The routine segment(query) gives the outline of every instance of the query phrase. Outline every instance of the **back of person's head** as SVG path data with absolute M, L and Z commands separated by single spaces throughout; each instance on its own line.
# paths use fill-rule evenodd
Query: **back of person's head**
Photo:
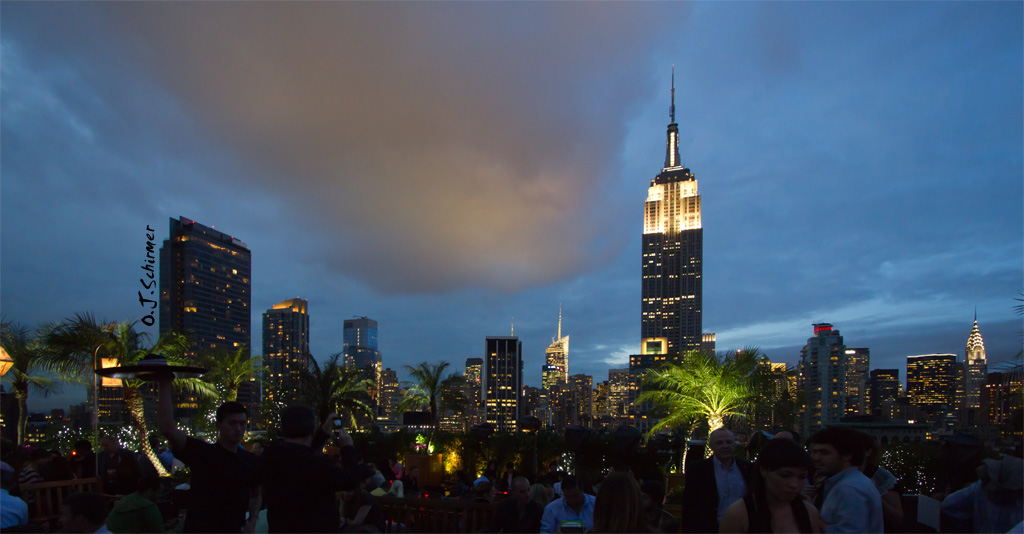
M 242 414 L 247 416 L 247 411 L 245 406 L 238 402 L 232 401 L 228 401 L 221 404 L 216 411 L 216 422 L 219 423 L 223 421 L 225 417 L 236 414 Z
M 770 440 L 762 446 L 756 460 L 756 466 L 760 469 L 764 469 L 768 471 L 774 471 L 784 467 L 791 467 L 811 470 L 812 464 L 811 458 L 804 448 L 795 442 L 785 439 Z
M 862 433 L 854 430 L 843 427 L 829 427 L 819 431 L 810 437 L 807 443 L 809 447 L 814 444 L 829 445 L 835 448 L 841 457 L 849 455 L 851 466 L 860 466 L 863 461 L 864 454 Z
M 511 462 L 507 462 L 505 465 L 506 470 L 513 470 L 514 468 L 514 464 Z
M 399 498 L 404 498 L 404 483 L 400 480 L 396 480 L 392 482 L 387 495 Z
M 92 452 L 93 448 L 92 444 L 89 440 L 85 439 L 78 439 L 74 444 L 73 448 L 75 452 L 81 453 L 85 453 Z
M 544 485 L 539 483 L 534 483 L 530 488 L 529 493 L 531 500 L 533 500 L 544 506 L 548 505 L 547 489 Z
M 68 518 L 73 519 L 81 517 L 91 526 L 93 526 L 93 530 L 106 521 L 107 513 L 106 501 L 102 495 L 92 492 L 71 494 L 64 498 L 61 506 L 67 508 L 68 512 Z M 65 525 L 66 529 L 70 525 Z
M 880 465 L 881 456 L 882 452 L 878 440 L 872 435 L 865 433 L 861 433 L 862 443 L 862 448 L 865 452 L 866 456 L 864 459 L 869 466 L 876 466 Z
M 281 426 L 280 433 L 281 437 L 294 439 L 308 436 L 312 436 L 315 432 L 317 425 L 316 417 L 312 409 L 308 407 L 300 405 L 293 405 L 283 409 L 281 413 Z
M 645 530 L 641 502 L 641 489 L 633 477 L 627 473 L 613 472 L 602 482 L 594 504 L 593 527 L 592 532 L 603 533 L 607 532 L 626 533 L 640 532 Z
M 162 480 L 159 476 L 153 475 L 147 475 L 140 478 L 136 486 L 136 490 L 139 494 L 147 491 L 154 490 L 159 491 L 162 485 Z
M 652 504 L 656 507 L 661 507 L 663 504 L 665 496 L 665 487 L 663 482 L 652 480 L 647 480 L 640 484 L 640 489 L 642 493 L 647 495 L 650 499 Z
M 801 440 L 800 434 L 795 430 L 786 428 L 776 431 L 772 439 L 791 439 L 799 444 Z
M 578 489 L 582 488 L 580 480 L 576 475 L 567 475 L 562 481 L 561 485 L 561 489 L 563 493 L 567 490 Z

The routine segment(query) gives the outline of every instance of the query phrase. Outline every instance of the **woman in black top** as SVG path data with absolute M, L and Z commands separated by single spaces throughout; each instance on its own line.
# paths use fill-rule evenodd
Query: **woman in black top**
M 743 499 L 734 503 L 727 508 L 720 524 L 720 533 L 817 533 L 821 531 L 821 520 L 815 507 L 802 499 L 801 492 L 806 482 L 811 460 L 806 451 L 796 443 L 786 439 L 774 439 L 769 441 L 760 449 L 747 493 Z

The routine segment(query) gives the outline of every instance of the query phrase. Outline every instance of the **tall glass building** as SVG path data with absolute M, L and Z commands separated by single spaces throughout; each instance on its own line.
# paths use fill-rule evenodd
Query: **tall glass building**
M 246 244 L 231 236 L 183 217 L 170 220 L 170 233 L 160 250 L 160 298 L 159 329 L 161 334 L 173 331 L 190 335 L 192 340 L 191 353 L 220 349 L 232 351 L 241 346 L 250 347 L 251 325 L 251 254 Z
M 798 390 L 802 390 L 805 401 L 802 407 L 801 418 L 801 431 L 803 435 L 808 436 L 823 428 L 823 424 L 838 422 L 840 418 L 846 415 L 847 373 L 847 358 L 846 347 L 841 333 L 828 323 L 818 323 L 813 325 L 813 334 L 801 351 L 801 360 L 798 365 Z
M 646 354 L 668 354 L 672 360 L 687 350 L 699 350 L 702 344 L 702 250 L 701 199 L 694 174 L 682 165 L 679 150 L 679 135 L 675 115 L 673 73 L 672 95 L 665 161 L 662 171 L 651 181 L 644 209 L 642 254 L 641 353 Z
M 382 355 L 378 348 L 378 322 L 365 316 L 343 321 L 343 361 L 346 366 L 354 366 L 366 371 L 367 375 L 373 382 L 374 386 L 368 393 L 374 402 L 378 402 L 378 392 L 380 388 L 382 365 Z

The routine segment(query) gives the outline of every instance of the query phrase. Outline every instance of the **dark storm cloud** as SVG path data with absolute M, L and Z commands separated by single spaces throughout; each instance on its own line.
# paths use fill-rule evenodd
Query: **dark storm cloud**
M 638 96 L 635 80 L 647 65 L 629 60 L 647 51 L 631 29 L 650 25 L 651 13 L 608 4 L 591 7 L 532 4 L 215 4 L 104 4 L 110 28 L 130 34 L 143 66 L 182 102 L 182 106 L 235 148 L 238 155 L 264 172 L 237 178 L 239 186 L 267 188 L 303 214 L 308 229 L 318 228 L 319 246 L 307 251 L 308 257 L 387 293 L 440 292 L 457 287 L 476 286 L 515 290 L 565 277 L 605 262 L 624 245 L 626 235 L 612 223 L 623 207 L 606 193 L 622 136 L 624 108 Z

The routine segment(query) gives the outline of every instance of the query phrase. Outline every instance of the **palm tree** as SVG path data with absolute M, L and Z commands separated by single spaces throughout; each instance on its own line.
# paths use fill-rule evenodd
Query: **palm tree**
M 97 360 L 110 358 L 116 366 L 136 365 L 148 354 L 156 354 L 166 358 L 169 364 L 189 364 L 193 363 L 180 355 L 190 346 L 185 336 L 175 333 L 162 334 L 151 347 L 144 346 L 149 334 L 135 331 L 135 322 L 124 322 L 101 325 L 90 314 L 78 314 L 55 329 L 48 337 L 48 342 L 55 354 L 76 358 L 78 370 L 82 375 L 91 375 L 97 367 Z M 144 405 L 141 391 L 144 381 L 136 379 L 123 379 L 121 384 L 124 401 L 138 435 L 142 450 L 161 476 L 167 474 L 149 443 L 147 426 L 144 415 Z M 198 379 L 178 381 L 187 386 Z
M 667 415 L 651 428 L 648 437 L 665 428 L 671 428 L 688 423 L 707 421 L 709 432 L 723 426 L 724 418 L 731 416 L 744 416 L 744 409 L 748 407 L 751 394 L 748 388 L 748 379 L 755 363 L 748 355 L 718 356 L 705 351 L 689 351 L 683 355 L 680 361 L 648 372 L 642 393 L 637 400 L 638 403 L 651 402 L 655 408 L 664 411 Z
M 223 401 L 236 401 L 239 388 L 244 384 L 249 382 L 251 378 L 259 377 L 261 370 L 261 356 L 249 356 L 247 347 L 242 346 L 233 351 L 219 350 L 200 353 L 198 360 L 200 366 L 209 370 L 203 377 L 203 382 L 216 387 L 216 396 Z
M 438 421 L 438 414 L 450 410 L 464 410 L 467 400 L 462 390 L 465 380 L 463 376 L 452 373 L 445 376 L 446 369 L 450 366 L 450 362 L 442 361 L 437 364 L 421 363 L 414 367 L 408 365 L 404 366 L 414 381 L 406 383 L 410 388 L 398 405 L 397 409 L 399 413 L 406 411 L 418 411 L 426 407 L 430 415 L 430 426 L 436 429 Z
M 310 358 L 312 369 L 304 371 L 301 376 L 301 398 L 314 407 L 318 414 L 319 420 L 323 421 L 332 411 L 348 418 L 349 426 L 353 428 L 358 424 L 357 415 L 364 415 L 372 418 L 374 414 L 369 394 L 370 388 L 374 386 L 374 381 L 366 377 L 364 371 L 358 368 L 345 366 L 339 362 L 343 354 L 335 353 L 331 357 L 322 369 L 314 358 Z
M 27 328 L 16 323 L 4 321 L 0 325 L 0 346 L 8 354 L 12 361 L 9 371 L 15 396 L 18 402 L 19 412 L 17 424 L 17 444 L 21 446 L 25 442 L 27 423 L 27 400 L 30 388 L 40 392 L 45 396 L 58 390 L 61 383 L 46 374 L 51 368 L 49 356 L 39 338 L 46 327 L 40 330 L 40 334 L 36 335 Z

